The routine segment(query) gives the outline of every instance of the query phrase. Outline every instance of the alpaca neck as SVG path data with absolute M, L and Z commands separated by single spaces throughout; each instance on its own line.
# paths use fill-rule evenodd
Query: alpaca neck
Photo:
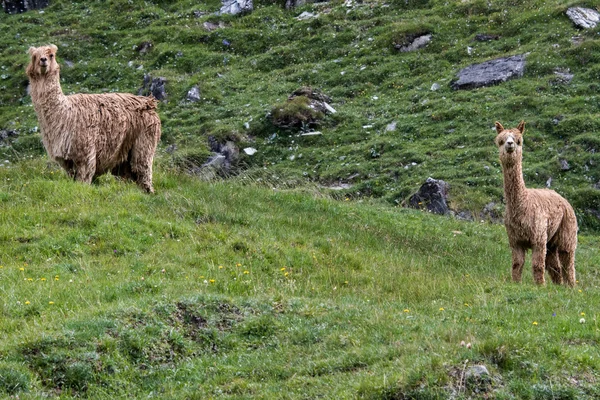
M 30 79 L 31 89 L 31 96 L 36 112 L 40 118 L 44 119 L 48 114 L 53 113 L 62 108 L 66 103 L 66 97 L 63 93 L 60 83 L 60 77 L 58 72 L 46 75 L 40 78 Z
M 503 164 L 504 193 L 507 209 L 512 210 L 517 210 L 525 205 L 524 199 L 525 199 L 527 190 L 523 178 L 521 160 L 512 164 Z

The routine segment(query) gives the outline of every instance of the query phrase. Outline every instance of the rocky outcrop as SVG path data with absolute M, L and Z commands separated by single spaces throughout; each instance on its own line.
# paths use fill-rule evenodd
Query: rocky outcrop
M 274 106 L 270 115 L 273 125 L 282 128 L 296 128 L 317 125 L 322 118 L 327 114 L 332 114 L 337 112 L 330 104 L 331 98 L 318 90 L 310 87 L 301 87 L 295 91 L 290 95 L 285 103 Z
M 442 180 L 437 180 L 430 177 L 426 181 L 417 192 L 410 197 L 405 205 L 411 208 L 426 210 L 433 213 L 444 215 L 449 213 L 449 208 L 447 204 L 447 200 L 449 191 L 449 184 Z
M 515 78 L 522 77 L 525 69 L 525 55 L 517 55 L 510 57 L 492 60 L 479 64 L 474 64 L 465 68 L 458 73 L 457 78 L 452 84 L 453 89 L 470 89 L 494 85 Z
M 201 95 L 198 86 L 193 86 L 188 92 L 186 98 L 187 101 L 192 102 L 197 102 L 201 100 Z
M 410 43 L 405 45 L 397 44 L 394 46 L 398 51 L 403 52 L 409 52 L 417 50 L 426 46 L 432 39 L 432 34 L 427 34 L 425 35 L 419 36 L 413 39 Z
M 223 0 L 221 10 L 220 8 L 219 14 L 228 14 L 235 15 L 243 13 L 251 12 L 253 9 L 253 0 Z
M 138 95 L 148 96 L 150 95 L 154 96 L 158 100 L 164 100 L 167 96 L 165 87 L 166 79 L 162 77 L 153 78 L 147 73 L 144 77 L 143 86 L 138 91 Z
M 600 20 L 600 14 L 597 10 L 587 8 L 579 7 L 572 7 L 566 10 L 566 14 L 576 26 L 585 29 L 590 29 L 595 28 Z

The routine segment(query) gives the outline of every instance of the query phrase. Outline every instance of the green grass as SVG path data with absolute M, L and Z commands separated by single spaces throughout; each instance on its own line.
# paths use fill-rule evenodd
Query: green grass
M 221 2 L 113 0 L 107 2 L 54 0 L 46 10 L 0 16 L 0 129 L 17 129 L 19 136 L 0 144 L 0 396 L 22 398 L 327 399 L 596 399 L 599 395 L 598 313 L 600 276 L 595 272 L 600 261 L 597 212 L 600 208 L 598 119 L 599 29 L 580 31 L 563 15 L 569 4 L 598 7 L 597 2 L 567 3 L 556 1 L 366 1 L 349 8 L 339 0 L 285 11 L 281 1 L 256 0 L 254 13 L 237 17 L 213 15 Z M 160 104 L 163 134 L 155 162 L 155 196 L 145 195 L 134 185 L 105 176 L 89 187 L 72 181 L 45 157 L 24 73 L 29 45 L 58 44 L 64 92 L 138 91 L 145 73 L 167 77 L 168 100 Z M 526 119 L 524 175 L 529 187 L 543 187 L 547 180 L 574 205 L 582 229 L 576 259 L 578 287 L 534 286 L 528 260 L 521 285 L 510 282 L 510 254 L 503 226 L 480 221 L 464 222 L 397 207 L 430 176 L 450 182 L 452 208 L 478 213 L 491 201 L 502 211 L 502 178 L 494 142 L 493 121 L 513 126 Z M 298 136 L 299 130 L 274 128 L 269 113 L 301 85 L 315 87 L 331 97 L 337 113 L 324 117 L 316 127 L 323 136 Z M 460 68 L 493 58 L 528 53 L 524 78 L 467 92 L 449 88 Z M 207 183 L 184 173 L 208 158 L 207 136 L 259 149 L 252 158 L 242 153 L 237 177 Z M 416 53 L 397 53 L 394 48 L 423 33 L 432 33 L 432 43 Z M 477 364 L 487 365 L 490 379 L 464 381 L 466 369 Z M 570 85 L 555 85 L 554 68 L 569 68 L 575 77 Z M 194 104 L 183 101 L 188 90 L 198 84 L 203 100 Z M 500 34 L 498 41 L 473 42 L 477 33 Z M 328 192 L 324 185 L 352 182 L 352 189 Z M 319 12 L 319 18 L 300 22 L 295 17 L 303 11 Z M 201 26 L 208 21 L 226 26 L 210 33 Z M 144 55 L 136 50 L 144 41 L 154 44 Z M 582 36 L 580 46 L 570 42 L 574 35 Z M 560 161 L 567 160 L 571 168 L 563 172 Z M 384 129 L 396 121 L 395 132 Z
M 528 186 L 543 187 L 551 176 L 552 187 L 568 198 L 576 209 L 582 229 L 595 232 L 600 225 L 597 216 L 600 198 L 594 186 L 600 179 L 595 143 L 588 140 L 598 129 L 598 29 L 578 30 L 564 14 L 569 4 L 597 7 L 596 2 L 566 3 L 555 0 L 520 3 L 506 0 L 486 1 L 366 1 L 349 8 L 339 0 L 285 11 L 281 1 L 258 0 L 252 13 L 238 17 L 214 15 L 221 2 L 113 0 L 108 3 L 55 0 L 43 13 L 36 11 L 2 17 L 6 27 L 0 35 L 0 116 L 0 129 L 18 129 L 21 137 L 0 148 L 0 158 L 16 161 L 43 154 L 29 97 L 25 94 L 27 47 L 51 42 L 58 45 L 64 89 L 66 93 L 115 91 L 138 92 L 144 73 L 166 77 L 168 98 L 160 107 L 163 129 L 162 146 L 177 145 L 170 164 L 183 170 L 200 165 L 208 159 L 207 135 L 259 149 L 255 156 L 242 155 L 239 172 L 281 188 L 314 184 L 329 185 L 347 181 L 354 185 L 340 196 L 383 199 L 391 205 L 400 204 L 430 176 L 450 183 L 453 209 L 479 215 L 486 204 L 502 200 L 500 168 L 493 142 L 493 122 L 499 120 L 509 128 L 526 119 L 524 175 Z M 325 117 L 316 128 L 324 134 L 319 137 L 296 137 L 297 129 L 276 128 L 267 115 L 300 86 L 312 86 L 332 97 L 336 114 Z M 528 54 L 525 77 L 495 86 L 466 91 L 453 91 L 450 86 L 458 71 L 467 65 L 514 54 Z M 405 44 L 416 35 L 430 33 L 434 40 L 425 48 L 413 53 L 399 53 L 393 46 Z M 567 68 L 576 76 L 569 85 L 556 85 L 554 70 Z M 193 85 L 200 87 L 201 102 L 185 103 L 185 95 Z M 499 34 L 501 39 L 488 42 L 473 41 L 476 34 Z M 305 10 L 320 14 L 318 18 L 299 22 L 295 17 Z M 225 27 L 209 33 L 203 26 L 204 22 L 223 23 Z M 142 55 L 137 50 L 145 41 L 154 45 Z M 388 133 L 385 127 L 395 121 L 397 130 Z M 567 160 L 571 169 L 561 170 L 561 160 Z M 434 82 L 442 85 L 438 91 L 429 90 Z M 581 36 L 581 44 L 572 43 L 573 36 Z
M 0 170 L 0 263 L 1 301 L 0 390 L 26 399 L 48 396 L 100 398 L 111 397 L 212 398 L 355 398 L 378 399 L 476 397 L 482 393 L 497 398 L 596 398 L 600 354 L 597 347 L 598 321 L 598 238 L 581 235 L 576 264 L 580 283 L 575 290 L 551 284 L 536 288 L 527 265 L 523 284 L 510 283 L 510 255 L 503 227 L 486 223 L 470 223 L 371 202 L 340 202 L 311 191 L 279 191 L 235 180 L 207 183 L 182 175 L 157 171 L 155 196 L 144 195 L 136 186 L 106 176 L 93 186 L 77 184 L 39 159 Z M 464 369 L 483 362 L 492 373 L 489 381 L 462 383 Z M 460 341 L 471 342 L 473 348 L 460 347 Z

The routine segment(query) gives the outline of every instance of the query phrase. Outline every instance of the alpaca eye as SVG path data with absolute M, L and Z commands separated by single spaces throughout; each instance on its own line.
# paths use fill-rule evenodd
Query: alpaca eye
M 55 57 L 54 56 L 53 54 L 49 54 L 51 55 L 49 56 L 51 59 Z
M 504 144 L 504 140 L 500 140 L 499 143 L 500 147 L 501 146 Z
M 521 140 L 519 140 L 521 139 L 517 140 L 517 145 L 521 145 Z

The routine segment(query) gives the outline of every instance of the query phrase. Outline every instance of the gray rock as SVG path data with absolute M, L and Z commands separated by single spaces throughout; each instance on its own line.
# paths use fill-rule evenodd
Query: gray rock
M 306 4 L 306 0 L 286 0 L 285 7 L 287 9 L 291 9 L 293 8 L 302 6 Z
M 219 13 L 222 14 L 226 14 L 237 15 L 242 13 L 251 12 L 253 9 L 253 0 L 222 0 L 222 6 Z
M 153 43 L 149 41 L 145 41 L 141 43 L 136 47 L 136 51 L 141 54 L 145 54 L 151 50 L 153 46 Z
M 13 14 L 22 13 L 30 10 L 37 9 L 41 9 L 47 7 L 49 4 L 49 0 L 2 0 L 2 6 L 5 12 L 9 14 Z
M 560 159 L 559 162 L 560 162 L 560 166 L 562 171 L 566 171 L 570 170 L 570 167 L 568 161 L 564 159 Z
M 491 34 L 477 34 L 474 38 L 475 41 L 485 42 L 494 40 L 498 40 L 500 37 L 499 35 Z
M 440 89 L 441 88 L 440 84 L 436 83 L 433 83 L 430 89 L 432 91 L 436 91 Z
M 199 89 L 197 86 L 193 86 L 188 92 L 186 98 L 187 101 L 192 102 L 197 102 L 201 100 L 200 90 Z
M 488 86 L 504 82 L 510 79 L 523 76 L 525 65 L 525 55 L 516 55 L 511 57 L 492 60 L 479 64 L 474 64 L 465 68 L 458 73 L 456 81 L 451 86 L 455 89 L 469 89 Z
M 595 28 L 600 20 L 600 13 L 593 9 L 580 7 L 572 7 L 566 10 L 566 14 L 571 20 L 575 25 L 581 28 L 588 29 Z
M 225 26 L 224 22 L 220 21 L 218 23 L 214 23 L 207 21 L 203 23 L 203 28 L 210 32 L 214 31 L 221 28 L 224 28 Z
M 318 14 L 311 13 L 307 11 L 305 11 L 295 18 L 298 20 L 305 20 L 314 18 L 318 17 Z
M 4 129 L 0 130 L 0 145 L 3 143 L 8 143 L 9 139 L 9 138 L 18 136 L 18 131 L 14 130 L 13 130 Z
M 570 73 L 570 69 L 561 70 L 563 69 L 557 69 L 554 71 L 555 77 L 551 82 L 552 85 L 568 84 L 571 82 L 574 77 L 574 75 Z
M 491 202 L 487 204 L 483 208 L 482 212 L 482 216 L 492 222 L 496 222 L 499 223 L 503 222 L 501 212 L 498 208 L 498 206 L 495 202 Z
M 474 365 L 470 367 L 465 371 L 465 380 L 468 382 L 484 382 L 490 380 L 490 373 L 485 365 Z
M 397 126 L 397 122 L 394 121 L 387 125 L 385 129 L 386 132 L 392 132 L 396 130 Z
M 546 187 L 549 188 L 551 187 L 552 181 L 552 177 L 549 177 L 546 182 Z
M 226 163 L 226 156 L 221 154 L 215 154 L 209 158 L 206 163 L 201 166 L 205 168 L 207 168 L 206 167 L 219 169 L 223 167 Z
M 456 218 L 460 220 L 469 221 L 473 221 L 474 219 L 474 218 L 471 212 L 467 210 L 462 210 L 464 211 L 461 211 L 456 214 Z
M 162 77 L 153 78 L 147 73 L 144 77 L 143 87 L 138 90 L 138 95 L 148 96 L 150 95 L 154 96 L 158 100 L 164 100 L 167 96 L 165 87 L 166 79 Z
M 431 212 L 437 214 L 448 214 L 450 211 L 447 204 L 447 200 L 449 188 L 449 184 L 442 180 L 437 180 L 430 177 L 426 181 L 420 188 L 417 193 L 413 194 L 408 201 L 408 207 L 419 209 L 426 209 Z
M 401 52 L 409 52 L 417 50 L 424 47 L 432 40 L 432 35 L 430 34 L 426 34 L 428 35 L 423 35 L 416 38 L 409 44 L 407 45 L 396 45 L 395 48 Z

